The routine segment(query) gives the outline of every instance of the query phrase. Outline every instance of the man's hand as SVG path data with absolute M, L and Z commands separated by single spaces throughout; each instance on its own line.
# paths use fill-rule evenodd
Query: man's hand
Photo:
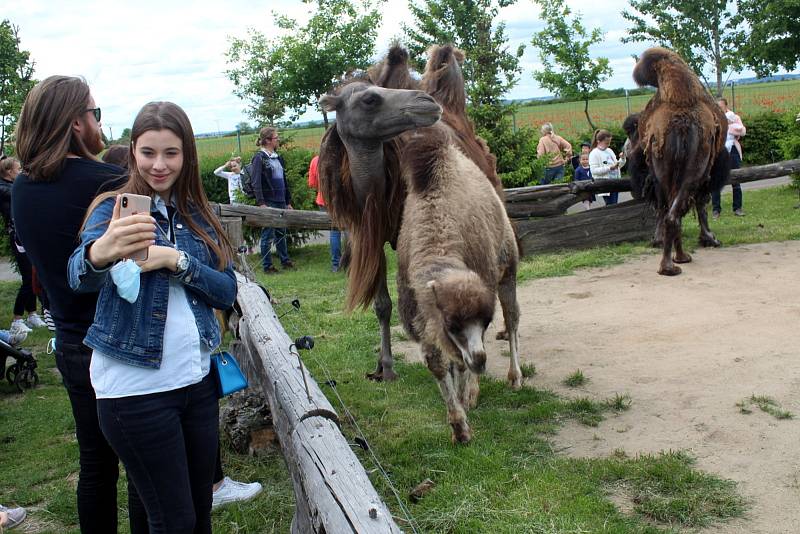
M 146 214 L 137 214 L 120 218 L 120 201 L 121 195 L 117 195 L 110 222 L 106 232 L 89 247 L 86 257 L 95 268 L 102 268 L 119 259 L 124 258 L 155 243 L 155 219 Z
M 162 269 L 166 269 L 173 273 L 177 271 L 177 263 L 179 256 L 178 250 L 168 246 L 153 245 L 148 248 L 148 259 L 142 262 L 137 262 L 141 268 L 142 272 L 152 271 Z

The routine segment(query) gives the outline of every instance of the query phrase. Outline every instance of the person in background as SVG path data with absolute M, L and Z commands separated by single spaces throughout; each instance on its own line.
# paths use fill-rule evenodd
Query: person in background
M 21 166 L 18 160 L 12 157 L 3 156 L 0 162 L 0 213 L 3 218 L 11 250 L 17 265 L 22 281 L 17 293 L 13 310 L 13 317 L 10 328 L 11 332 L 30 333 L 35 328 L 45 327 L 47 325 L 36 312 L 37 308 L 36 296 L 34 292 L 32 267 L 24 249 L 17 239 L 11 212 L 11 192 L 14 181 L 21 170 Z M 26 312 L 28 316 L 27 321 L 23 318 Z
M 621 160 L 618 160 L 614 152 L 610 147 L 612 136 L 609 131 L 602 129 L 597 129 L 593 136 L 592 145 L 592 149 L 589 155 L 589 161 L 591 173 L 593 179 L 617 179 L 621 177 L 620 167 L 625 164 L 624 154 L 620 153 Z M 612 205 L 618 203 L 618 192 L 613 192 L 602 196 L 606 205 Z
M 580 166 L 575 170 L 574 181 L 593 181 L 589 161 L 589 153 L 583 153 L 579 156 Z M 592 203 L 596 201 L 595 195 L 591 194 L 588 199 L 582 202 L 585 210 L 590 209 Z
M 80 468 L 77 490 L 78 517 L 82 533 L 115 533 L 118 527 L 117 481 L 119 477 L 118 457 L 108 443 L 99 426 L 95 393 L 91 385 L 89 373 L 91 350 L 82 343 L 95 313 L 97 292 L 75 295 L 68 285 L 67 263 L 77 241 L 86 210 L 98 193 L 119 184 L 119 178 L 125 172 L 122 168 L 98 161 L 96 157 L 104 148 L 101 135 L 101 112 L 90 92 L 90 88 L 81 77 L 51 76 L 38 83 L 27 95 L 16 127 L 16 151 L 24 165 L 12 188 L 12 211 L 17 235 L 37 273 L 50 302 L 50 308 L 55 325 L 55 360 L 71 403 L 80 458 Z M 131 532 L 135 534 L 147 532 L 146 516 L 133 484 L 128 480 L 128 512 Z
M 11 508 L 1 505 L 0 506 L 0 531 L 13 529 L 17 527 L 25 520 L 27 513 L 25 509 L 21 507 Z
M 278 131 L 272 127 L 265 127 L 260 130 L 257 145 L 261 148 L 254 156 L 252 160 L 252 174 L 251 178 L 257 205 L 281 209 L 292 209 L 289 187 L 285 173 L 286 165 L 283 157 L 276 153 L 280 142 Z M 271 256 L 271 248 L 274 241 L 282 266 L 286 269 L 293 268 L 294 264 L 289 256 L 285 228 L 263 228 L 260 245 L 263 271 L 267 274 L 275 274 L 279 271 L 273 266 Z
M 225 165 L 221 166 L 214 170 L 215 175 L 228 181 L 228 186 L 229 204 L 241 204 L 237 200 L 237 196 L 243 194 L 241 191 L 241 157 L 233 157 Z
M 308 175 L 308 187 L 317 191 L 315 202 L 318 207 L 321 211 L 326 211 L 325 202 L 319 189 L 319 185 L 318 162 L 319 156 L 315 154 L 310 163 Z M 341 259 L 341 231 L 335 227 L 331 227 L 330 233 L 331 269 L 332 272 L 338 272 Z
M 108 147 L 108 148 L 101 156 L 102 161 L 119 166 L 127 171 L 129 164 L 129 147 L 126 145 L 116 144 Z
M 540 129 L 542 136 L 539 140 L 537 148 L 537 157 L 541 157 L 545 156 L 550 158 L 547 166 L 542 184 L 549 184 L 555 181 L 562 179 L 564 175 L 564 165 L 567 159 L 571 157 L 572 153 L 572 148 L 569 142 L 554 133 L 552 124 L 548 122 L 543 124 Z
M 581 152 L 571 158 L 571 162 L 573 170 L 577 170 L 581 165 L 581 156 L 585 154 L 588 156 L 591 150 L 591 143 L 586 142 L 582 142 L 580 146 Z
M 728 121 L 727 132 L 725 146 L 730 155 L 731 169 L 737 169 L 741 167 L 742 157 L 742 149 L 739 139 L 746 135 L 746 129 L 740 117 L 728 108 L 728 104 L 726 98 L 719 98 L 717 101 L 718 105 L 725 115 Z M 735 216 L 744 216 L 745 214 L 742 208 L 743 204 L 743 195 L 741 185 L 737 183 L 731 184 L 733 200 L 732 205 L 733 212 Z M 721 191 L 712 191 L 712 215 L 713 219 L 719 219 L 721 212 Z
M 236 298 L 237 284 L 232 265 L 233 250 L 204 193 L 193 130 L 184 110 L 170 102 L 151 102 L 141 109 L 132 125 L 129 181 L 115 191 L 99 195 L 88 209 L 79 244 L 69 260 L 69 285 L 77 292 L 101 291 L 94 320 L 83 342 L 93 349 L 90 371 L 91 381 L 97 397 L 97 412 L 102 430 L 133 481 L 146 510 L 150 534 L 211 534 L 212 487 L 218 448 L 218 404 L 216 384 L 211 371 L 211 353 L 221 344 L 221 332 L 213 310 L 231 308 Z M 113 264 L 145 248 L 149 256 L 129 275 L 137 277 L 138 289 L 129 294 L 110 272 Z M 128 193 L 152 197 L 151 212 L 120 217 L 121 197 Z M 129 269 L 138 264 L 128 259 Z

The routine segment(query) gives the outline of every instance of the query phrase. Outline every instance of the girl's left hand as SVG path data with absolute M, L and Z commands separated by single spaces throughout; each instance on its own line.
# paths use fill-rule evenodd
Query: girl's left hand
M 172 247 L 156 245 L 151 245 L 148 250 L 148 259 L 142 262 L 137 262 L 143 272 L 148 272 L 164 268 L 172 272 L 176 272 L 179 255 L 178 251 Z

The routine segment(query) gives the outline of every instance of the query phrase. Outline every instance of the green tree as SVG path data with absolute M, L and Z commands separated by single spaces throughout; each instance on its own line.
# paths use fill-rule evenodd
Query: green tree
M 30 53 L 20 49 L 19 27 L 11 24 L 7 19 L 0 22 L 0 153 L 4 153 L 6 143 L 18 119 L 25 97 L 35 83 L 33 77 L 34 63 L 30 58 Z
M 243 121 L 236 125 L 236 129 L 242 134 L 250 134 L 255 132 L 255 127 L 251 126 L 249 122 Z
M 464 51 L 466 56 L 463 68 L 466 90 L 469 103 L 468 112 L 476 127 L 478 134 L 484 137 L 498 160 L 497 169 L 500 174 L 516 173 L 515 177 L 503 176 L 504 183 L 520 185 L 529 181 L 532 173 L 531 166 L 530 142 L 533 132 L 526 128 L 513 132 L 509 117 L 516 107 L 504 104 L 503 97 L 518 82 L 521 69 L 519 62 L 524 50 L 524 44 L 513 51 L 509 51 L 504 23 L 496 23 L 499 9 L 514 4 L 516 0 L 425 0 L 421 2 L 410 0 L 409 5 L 413 18 L 412 24 L 404 24 L 405 43 L 417 69 L 422 72 L 426 60 L 425 51 L 433 44 L 451 43 Z
M 305 26 L 286 16 L 278 16 L 277 23 L 283 32 L 283 36 L 269 39 L 255 30 L 250 30 L 249 40 L 232 39 L 227 61 L 235 66 L 227 72 L 239 89 L 238 96 L 251 99 L 251 116 L 272 123 L 289 109 L 289 121 L 296 120 L 310 106 L 316 106 L 319 99 L 338 80 L 348 73 L 369 67 L 374 51 L 374 44 L 381 18 L 375 0 L 303 0 L 315 10 Z M 328 125 L 327 113 L 321 109 L 326 129 Z
M 740 31 L 735 38 L 739 46 L 738 52 L 743 62 L 760 76 L 768 76 L 780 68 L 790 71 L 794 70 L 800 61 L 800 9 L 800 3 L 796 0 L 738 0 L 738 21 L 746 21 L 750 28 L 750 34 Z
M 708 68 L 714 76 L 717 96 L 721 96 L 725 83 L 722 78 L 726 72 L 741 71 L 741 61 L 738 55 L 738 40 L 749 34 L 740 23 L 740 18 L 730 9 L 734 0 L 629 0 L 633 9 L 623 11 L 622 16 L 633 24 L 628 30 L 628 36 L 621 39 L 622 43 L 654 41 L 677 52 L 702 79 L 711 87 L 705 74 Z
M 591 59 L 589 52 L 590 46 L 602 42 L 604 34 L 599 27 L 589 31 L 584 27 L 580 14 L 574 14 L 563 0 L 534 0 L 542 9 L 541 16 L 545 22 L 545 28 L 532 37 L 532 46 L 537 47 L 544 69 L 533 72 L 533 77 L 543 87 L 554 92 L 558 97 L 583 100 L 585 116 L 592 130 L 596 129 L 588 112 L 589 100 L 602 82 L 608 79 L 613 73 L 607 58 L 602 57 Z

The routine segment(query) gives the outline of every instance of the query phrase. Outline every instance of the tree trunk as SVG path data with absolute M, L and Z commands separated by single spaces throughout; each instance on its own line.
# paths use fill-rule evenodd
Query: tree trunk
M 584 112 L 591 129 L 593 133 L 594 132 L 596 128 L 592 121 L 588 112 L 589 98 L 588 100 L 588 96 L 584 101 L 585 103 Z
M 718 21 L 713 31 L 714 47 L 714 55 L 716 75 L 717 91 L 717 98 L 723 98 L 723 88 L 724 90 L 722 79 L 723 75 L 722 68 L 722 63 L 720 47 L 720 34 L 718 28 Z

